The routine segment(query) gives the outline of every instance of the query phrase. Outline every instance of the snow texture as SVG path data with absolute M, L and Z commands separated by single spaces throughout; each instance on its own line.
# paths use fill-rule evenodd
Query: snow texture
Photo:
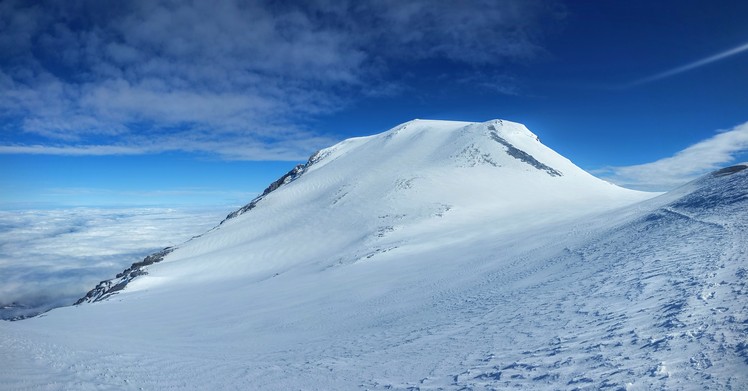
M 471 123 L 416 120 L 379 135 L 347 140 L 321 151 L 306 165 L 247 209 L 201 236 L 178 246 L 106 300 L 58 309 L 33 319 L 0 323 L 0 358 L 5 364 L 0 383 L 8 389 L 326 389 L 411 390 L 568 389 L 590 390 L 709 389 L 748 389 L 748 285 L 748 172 L 743 165 L 718 171 L 662 196 L 623 189 L 593 177 L 540 143 L 524 126 L 506 121 Z

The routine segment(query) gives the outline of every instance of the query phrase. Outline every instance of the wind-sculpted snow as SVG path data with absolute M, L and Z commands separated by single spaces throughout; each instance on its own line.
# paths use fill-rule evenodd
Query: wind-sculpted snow
M 496 121 L 480 124 L 413 120 L 381 135 L 348 140 L 319 152 L 322 157 L 299 176 L 268 193 L 253 209 L 174 249 L 108 300 L 51 311 L 42 317 L 0 325 L 0 358 L 9 365 L 0 375 L 0 383 L 11 389 L 246 389 L 479 390 L 502 389 L 553 390 L 747 389 L 748 383 L 747 301 L 748 211 L 748 170 L 722 170 L 660 197 L 621 189 L 592 177 L 543 145 L 522 125 Z M 505 142 L 564 175 L 555 176 L 507 153 L 506 146 L 492 139 L 490 125 Z
M 739 202 L 729 202 L 720 210 L 711 209 L 711 202 L 700 208 L 690 201 L 706 192 L 731 201 L 748 188 L 748 175 L 729 180 L 714 181 L 709 178 L 694 192 L 632 220 L 597 232 L 563 251 L 555 257 L 545 258 L 545 267 L 553 268 L 553 274 L 521 290 L 481 296 L 474 301 L 490 307 L 503 302 L 500 309 L 466 329 L 477 329 L 479 334 L 497 333 L 504 328 L 523 331 L 503 341 L 497 337 L 483 338 L 473 333 L 459 339 L 493 341 L 495 349 L 487 342 L 482 358 L 476 354 L 473 365 L 455 376 L 449 389 L 479 389 L 496 387 L 538 389 L 742 389 L 748 386 L 748 363 L 745 359 L 746 325 L 748 321 L 748 282 L 745 278 L 748 235 L 748 202 L 742 197 Z
M 737 165 L 719 170 L 710 175 L 703 178 L 698 181 L 699 188 L 672 205 L 684 210 L 692 211 L 711 210 L 716 209 L 721 210 L 729 207 L 733 204 L 748 201 L 748 188 L 745 184 L 744 178 L 746 165 Z

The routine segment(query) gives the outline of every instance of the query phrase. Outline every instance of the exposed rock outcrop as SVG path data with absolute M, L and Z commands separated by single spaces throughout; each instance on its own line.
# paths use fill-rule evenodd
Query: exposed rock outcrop
M 145 257 L 143 261 L 134 263 L 122 272 L 117 274 L 115 278 L 108 280 L 101 281 L 95 288 L 90 291 L 83 297 L 73 304 L 76 305 L 86 302 L 96 302 L 107 298 L 121 290 L 131 281 L 136 277 L 147 274 L 145 267 L 163 260 L 165 256 L 173 251 L 175 247 L 167 247 L 160 251 Z
M 308 160 L 307 163 L 298 165 L 275 181 L 266 188 L 261 195 L 257 197 L 239 209 L 229 214 L 221 223 L 222 224 L 226 221 L 241 215 L 256 207 L 257 203 L 270 193 L 300 177 L 309 167 L 320 159 L 320 151 L 316 151 Z

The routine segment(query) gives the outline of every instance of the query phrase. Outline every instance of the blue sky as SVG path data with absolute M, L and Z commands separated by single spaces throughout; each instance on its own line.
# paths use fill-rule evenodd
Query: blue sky
M 453 119 L 479 121 L 501 118 L 525 123 L 544 143 L 596 175 L 633 188 L 665 190 L 712 169 L 748 158 L 748 49 L 747 1 L 463 1 L 309 1 L 304 3 L 261 1 L 184 2 L 174 1 L 1 1 L 0 7 L 0 208 L 90 206 L 243 204 L 274 179 L 318 149 L 349 137 L 378 133 L 413 118 Z

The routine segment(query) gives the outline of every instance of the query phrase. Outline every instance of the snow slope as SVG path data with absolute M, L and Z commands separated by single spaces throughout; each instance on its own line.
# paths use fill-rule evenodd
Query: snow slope
M 523 125 L 497 120 L 484 123 L 412 121 L 376 136 L 348 140 L 318 153 L 265 194 L 209 232 L 177 247 L 105 300 L 52 311 L 42 317 L 0 325 L 0 357 L 8 368 L 0 373 L 0 386 L 12 389 L 192 389 L 602 389 L 743 389 L 748 387 L 748 360 L 746 280 L 748 170 L 734 169 L 710 175 L 662 197 L 626 190 L 594 178 L 545 146 Z

